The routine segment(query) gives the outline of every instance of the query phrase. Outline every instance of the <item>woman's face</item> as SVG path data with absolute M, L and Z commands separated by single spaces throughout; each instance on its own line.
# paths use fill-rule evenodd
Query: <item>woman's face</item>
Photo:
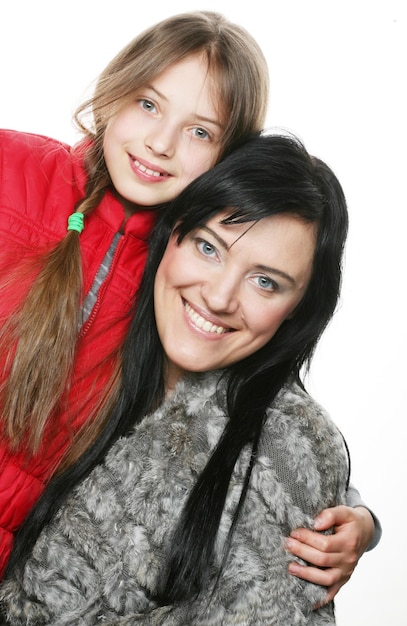
M 139 206 L 152 206 L 174 199 L 191 181 L 214 165 L 222 149 L 223 126 L 219 116 L 221 107 L 215 95 L 216 91 L 205 59 L 199 55 L 192 55 L 166 69 L 147 85 L 136 92 L 133 101 L 126 105 L 108 122 L 104 137 L 104 151 L 105 159 L 114 187 L 123 199 Z
M 189 233 L 178 246 L 175 235 L 171 237 L 156 275 L 154 292 L 156 317 L 158 332 L 168 360 L 168 387 L 172 387 L 185 371 L 207 371 L 226 367 L 254 353 L 271 339 L 279 327 L 293 312 L 305 293 L 311 276 L 317 227 L 285 214 L 265 218 L 258 222 L 223 226 L 220 222 L 225 215 L 221 214 L 212 219 L 203 227 Z

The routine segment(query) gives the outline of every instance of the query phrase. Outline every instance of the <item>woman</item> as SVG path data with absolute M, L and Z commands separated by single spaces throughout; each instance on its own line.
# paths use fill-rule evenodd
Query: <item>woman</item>
M 332 603 L 313 611 L 313 607 L 324 598 L 325 589 L 289 576 L 284 540 L 296 526 L 311 527 L 313 518 L 324 508 L 344 503 L 348 479 L 348 458 L 342 436 L 322 409 L 308 396 L 300 381 L 300 370 L 309 363 L 319 338 L 335 311 L 341 282 L 341 263 L 348 222 L 346 204 L 341 187 L 331 170 L 291 137 L 267 136 L 255 138 L 187 187 L 161 219 L 156 230 L 123 360 L 123 380 L 119 399 L 100 437 L 78 462 L 52 482 L 20 533 L 1 591 L 2 610 L 9 624 L 99 624 L 225 624 L 335 624 Z

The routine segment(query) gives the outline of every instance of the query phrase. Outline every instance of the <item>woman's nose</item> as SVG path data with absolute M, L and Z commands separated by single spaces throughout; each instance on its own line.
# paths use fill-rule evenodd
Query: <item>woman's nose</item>
M 202 286 L 202 295 L 210 311 L 220 313 L 233 313 L 238 309 L 239 303 L 239 287 L 238 282 L 230 275 L 225 271 L 216 276 L 212 275 L 207 278 Z

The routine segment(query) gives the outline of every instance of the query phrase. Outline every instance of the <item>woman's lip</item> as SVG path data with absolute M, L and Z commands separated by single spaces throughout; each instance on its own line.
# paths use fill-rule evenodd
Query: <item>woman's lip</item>
M 220 320 L 213 318 L 206 313 L 201 312 L 194 307 L 191 306 L 188 301 L 182 298 L 184 309 L 188 317 L 196 327 L 203 331 L 216 335 L 222 335 L 227 333 L 234 332 L 235 329 L 222 324 Z
M 158 167 L 147 161 L 141 159 L 131 154 L 129 154 L 133 169 L 143 176 L 157 178 L 158 180 L 167 178 L 171 176 L 169 172 L 163 169 Z

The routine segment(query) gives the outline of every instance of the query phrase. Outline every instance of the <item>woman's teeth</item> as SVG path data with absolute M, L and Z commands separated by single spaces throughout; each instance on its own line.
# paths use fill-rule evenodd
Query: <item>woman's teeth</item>
M 194 323 L 197 327 L 207 332 L 221 334 L 228 332 L 228 329 L 222 326 L 218 326 L 206 320 L 201 316 L 186 302 L 184 302 L 184 306 L 187 313 L 189 317 Z

